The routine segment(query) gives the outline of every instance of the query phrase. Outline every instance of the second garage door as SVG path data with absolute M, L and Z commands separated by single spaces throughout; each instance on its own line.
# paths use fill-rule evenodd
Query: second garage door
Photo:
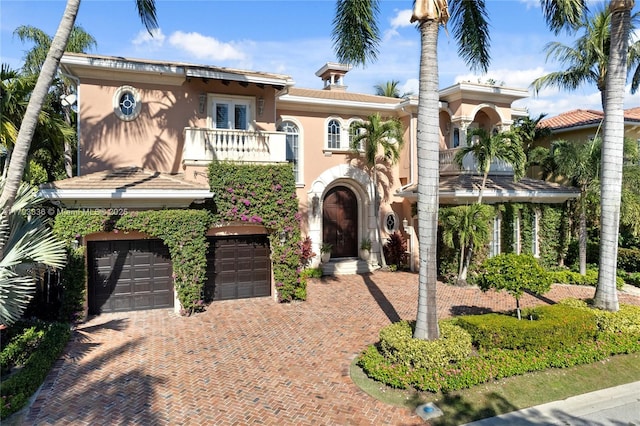
M 161 240 L 125 240 L 88 242 L 89 282 L 89 310 L 91 314 L 159 308 L 169 308 L 174 306 L 173 282 L 172 277 L 172 266 L 168 249 Z
M 267 235 L 252 235 L 248 236 L 220 237 L 208 237 L 209 251 L 207 265 L 207 282 L 205 288 L 205 297 L 208 301 L 270 296 L 271 292 L 271 267 L 269 241 Z

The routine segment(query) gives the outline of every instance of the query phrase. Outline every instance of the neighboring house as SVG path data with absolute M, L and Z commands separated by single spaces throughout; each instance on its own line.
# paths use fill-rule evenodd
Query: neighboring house
M 536 146 L 550 147 L 551 142 L 558 140 L 564 140 L 578 142 L 582 142 L 592 140 L 597 136 L 602 136 L 602 126 L 604 115 L 603 111 L 591 110 L 578 109 L 565 112 L 553 117 L 546 118 L 540 121 L 539 127 L 549 129 L 551 132 L 550 136 L 541 140 L 536 142 Z M 625 138 L 637 141 L 640 148 L 640 107 L 633 108 L 624 110 L 624 130 Z
M 417 164 L 416 144 L 417 98 L 399 99 L 347 92 L 345 82 L 348 66 L 328 62 L 316 74 L 322 81 L 322 89 L 296 88 L 290 76 L 191 64 L 66 53 L 61 60 L 61 71 L 78 84 L 78 176 L 42 186 L 40 194 L 68 209 L 109 209 L 114 215 L 124 211 L 195 207 L 214 197 L 208 188 L 207 168 L 213 159 L 263 163 L 293 162 L 303 235 L 310 235 L 316 254 L 324 241 L 333 244 L 332 260 L 331 273 L 367 272 L 378 264 L 380 249 L 375 230 L 380 226 L 383 241 L 396 230 L 409 237 L 412 265 L 417 265 L 417 238 L 412 205 L 416 202 Z M 89 311 L 93 313 L 172 306 L 178 309 L 172 284 L 171 260 L 163 243 L 140 233 L 101 232 L 86 236 Z M 493 131 L 507 130 L 515 118 L 525 113 L 510 107 L 513 101 L 527 97 L 525 90 L 462 82 L 441 91 L 441 204 L 466 204 L 476 201 L 480 181 L 471 158 L 460 172 L 451 161 L 458 147 L 466 143 L 467 130 L 478 126 Z M 211 228 L 207 234 L 210 250 L 206 289 L 213 300 L 277 295 L 270 268 L 270 252 L 266 229 L 260 224 L 237 223 Z M 392 167 L 379 169 L 380 201 L 375 202 L 370 177 L 362 168 L 360 156 L 350 151 L 350 124 L 378 111 L 384 117 L 396 117 L 403 122 L 405 142 L 400 161 Z M 488 203 L 520 202 L 557 204 L 576 197 L 575 191 L 550 183 L 528 179 L 513 183 L 511 168 L 503 164 L 494 165 L 483 199 Z M 373 239 L 373 259 L 369 263 L 356 260 L 361 239 Z M 494 252 L 499 252 L 500 228 L 498 219 L 494 236 Z M 379 208 L 379 223 L 375 223 L 375 208 Z M 115 286 L 105 286 L 107 279 L 115 280 Z M 234 273 L 242 266 L 248 274 Z

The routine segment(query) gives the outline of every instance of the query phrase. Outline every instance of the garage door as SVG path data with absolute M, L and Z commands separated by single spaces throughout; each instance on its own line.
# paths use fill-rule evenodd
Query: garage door
M 89 312 L 93 314 L 113 312 L 173 307 L 174 303 L 172 276 L 172 268 L 168 248 L 159 240 L 119 240 L 117 241 L 106 241 L 88 242 L 89 282 Z
M 208 237 L 209 249 L 207 268 L 207 282 L 205 286 L 205 297 L 208 301 L 258 297 L 271 295 L 271 267 L 269 241 L 267 235 L 253 235 L 249 236 L 221 237 Z

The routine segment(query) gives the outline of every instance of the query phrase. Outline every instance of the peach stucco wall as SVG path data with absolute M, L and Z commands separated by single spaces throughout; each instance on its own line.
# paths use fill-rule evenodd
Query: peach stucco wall
M 199 114 L 199 99 L 200 93 L 245 96 L 257 102 L 258 98 L 264 98 L 264 112 L 259 116 L 257 108 L 253 108 L 255 127 L 264 130 L 275 130 L 275 89 L 269 86 L 262 88 L 255 85 L 244 87 L 238 83 L 230 82 L 226 85 L 218 81 L 205 81 L 200 78 L 192 81 L 186 81 L 180 86 L 161 86 L 157 84 L 130 83 L 126 81 L 111 81 L 83 80 L 81 87 L 82 100 L 80 106 L 81 124 L 80 154 L 81 174 L 129 166 L 137 166 L 159 171 L 176 173 L 182 171 L 182 153 L 184 142 L 183 128 L 190 126 L 207 127 L 207 112 Z M 131 85 L 140 93 L 142 106 L 140 116 L 131 121 L 122 121 L 114 114 L 113 99 L 116 92 L 122 85 Z

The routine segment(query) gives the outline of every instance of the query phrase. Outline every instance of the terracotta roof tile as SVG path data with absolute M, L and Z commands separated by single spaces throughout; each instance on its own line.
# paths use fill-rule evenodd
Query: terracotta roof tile
M 180 190 L 194 190 L 209 189 L 208 185 L 185 180 L 182 174 L 174 174 L 164 173 L 146 170 L 138 167 L 126 167 L 113 170 L 97 172 L 81 176 L 69 178 L 41 185 L 40 189 L 102 190 L 106 189 L 111 190 L 169 190 L 173 191 Z
M 599 124 L 604 117 L 603 111 L 592 110 L 576 109 L 543 120 L 539 123 L 539 127 L 548 128 L 555 130 L 592 124 Z M 624 110 L 624 115 L 625 121 L 640 121 L 640 107 Z
M 320 99 L 337 100 L 357 102 L 386 103 L 384 104 L 396 104 L 401 103 L 404 99 L 358 93 L 354 93 L 345 91 L 310 89 L 292 87 L 288 91 L 287 95 Z

